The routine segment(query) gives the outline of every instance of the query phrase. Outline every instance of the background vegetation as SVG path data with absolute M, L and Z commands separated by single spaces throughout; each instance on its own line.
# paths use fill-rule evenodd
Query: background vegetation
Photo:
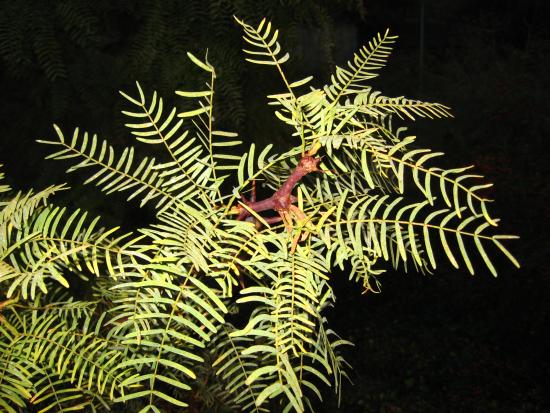
M 240 33 L 230 17 L 234 12 L 248 18 L 267 16 L 280 27 L 297 66 L 308 72 L 320 61 L 342 62 L 353 49 L 376 32 L 389 27 L 402 38 L 379 87 L 389 95 L 398 93 L 451 105 L 456 119 L 431 124 L 426 129 L 421 121 L 416 128 L 432 148 L 447 151 L 449 163 L 455 159 L 471 159 L 495 185 L 496 211 L 505 224 L 503 232 L 518 233 L 522 238 L 517 254 L 524 266 L 521 271 L 502 272 L 496 281 L 488 273 L 473 277 L 440 269 L 435 276 L 389 274 L 383 277 L 383 295 L 361 297 L 342 280 L 338 287 L 339 302 L 332 316 L 356 345 L 347 358 L 355 368 L 356 386 L 344 389 L 342 412 L 510 411 L 541 412 L 550 410 L 546 389 L 550 388 L 547 327 L 550 320 L 546 233 L 549 229 L 548 168 L 546 142 L 550 117 L 546 111 L 550 40 L 546 23 L 550 10 L 547 1 L 403 1 L 387 2 L 243 1 L 176 2 L 61 2 L 21 1 L 3 2 L 0 20 L 1 88 L 3 100 L 0 110 L 3 132 L 0 142 L 0 158 L 16 187 L 24 188 L 65 181 L 56 165 L 42 161 L 42 149 L 31 141 L 51 134 L 52 121 L 70 128 L 79 124 L 123 145 L 127 139 L 111 116 L 123 103 L 115 92 L 132 78 L 160 91 L 176 89 L 179 84 L 190 84 L 191 68 L 182 68 L 184 50 L 201 51 L 210 44 L 212 62 L 221 68 L 220 83 L 229 85 L 222 98 L 221 122 L 258 142 L 283 139 L 277 129 L 266 136 L 263 122 L 272 122 L 266 113 L 247 114 L 240 104 L 256 87 L 248 81 L 239 56 L 222 53 L 238 53 L 238 47 L 224 47 L 225 43 L 239 44 Z M 146 212 L 127 209 L 113 212 L 132 227 Z M 80 206 L 92 204 L 103 216 L 109 208 L 84 195 L 65 201 Z M 424 4 L 424 42 L 421 48 L 419 21 Z M 319 408 L 335 411 L 334 400 Z

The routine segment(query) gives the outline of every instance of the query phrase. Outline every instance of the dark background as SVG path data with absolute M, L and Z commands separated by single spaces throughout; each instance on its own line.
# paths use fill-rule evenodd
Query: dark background
M 340 409 L 329 388 L 325 393 L 325 403 L 318 406 L 318 412 L 550 412 L 549 313 L 548 224 L 549 210 L 548 160 L 550 36 L 549 30 L 550 2 L 546 0 L 441 0 L 293 1 L 289 0 L 239 1 L 20 1 L 0 1 L 0 159 L 10 183 L 21 190 L 69 180 L 76 190 L 60 201 L 71 205 L 90 208 L 110 221 L 133 227 L 148 219 L 148 212 L 126 205 L 123 198 L 102 199 L 95 190 L 81 188 L 79 177 L 66 177 L 61 164 L 43 161 L 44 150 L 33 139 L 53 137 L 52 122 L 60 124 L 68 134 L 75 125 L 98 134 L 118 147 L 131 143 L 119 114 L 125 105 L 117 90 L 132 91 L 134 78 L 149 92 L 156 89 L 171 101 L 174 88 L 195 90 L 199 74 L 184 58 L 187 49 L 202 57 L 206 48 L 219 76 L 217 123 L 223 128 L 239 131 L 243 139 L 261 144 L 275 141 L 281 149 L 288 146 L 285 128 L 273 126 L 274 117 L 265 104 L 265 95 L 281 90 L 271 73 L 242 64 L 240 30 L 231 18 L 234 13 L 253 22 L 266 15 L 281 31 L 281 41 L 293 58 L 288 66 L 292 77 L 314 74 L 318 85 L 325 83 L 334 64 L 346 62 L 356 48 L 387 27 L 401 37 L 388 66 L 374 84 L 386 95 L 410 97 L 440 102 L 452 107 L 456 119 L 418 122 L 409 125 L 420 146 L 446 152 L 445 167 L 472 164 L 496 186 L 490 190 L 503 232 L 521 235 L 510 247 L 522 264 L 520 271 L 497 259 L 498 279 L 482 270 L 473 277 L 443 264 L 434 275 L 406 274 L 390 270 L 382 277 L 383 294 L 361 296 L 359 287 L 346 282 L 344 273 L 334 275 L 338 304 L 329 316 L 336 331 L 356 344 L 347 354 L 355 386 L 344 385 Z

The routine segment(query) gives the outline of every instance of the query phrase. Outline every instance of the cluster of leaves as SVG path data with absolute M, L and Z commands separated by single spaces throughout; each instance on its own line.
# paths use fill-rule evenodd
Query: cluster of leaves
M 390 261 L 395 267 L 413 264 L 419 271 L 433 271 L 439 258 L 434 251 L 434 233 L 450 263 L 458 267 L 460 258 L 472 273 L 477 262 L 469 257 L 474 248 L 489 270 L 497 274 L 486 248 L 490 244 L 518 264 L 500 241 L 511 236 L 493 235 L 498 220 L 490 216 L 479 179 L 466 168 L 442 169 L 429 163 L 441 154 L 410 147 L 414 140 L 403 128 L 393 128 L 392 118 L 449 117 L 447 106 L 384 96 L 366 85 L 384 66 L 396 37 L 382 33 L 357 52 L 346 67 L 337 67 L 328 86 L 301 92 L 312 77 L 290 82 L 282 68 L 289 56 L 281 51 L 277 31 L 265 20 L 255 27 L 237 19 L 244 31 L 246 61 L 276 68 L 287 90 L 268 97 L 277 117 L 290 127 L 297 144 L 283 153 L 273 153 L 271 145 L 257 151 L 254 143 L 240 156 L 234 154 L 241 143 L 233 133 L 215 129 L 213 116 L 216 70 L 207 60 L 187 55 L 208 77 L 205 89 L 175 92 L 195 105 L 189 110 L 167 109 L 155 91 L 148 99 L 138 82 L 136 94 L 121 93 L 132 107 L 122 113 L 130 119 L 126 125 L 139 142 L 164 148 L 169 160 L 134 159 L 134 148 L 126 148 L 119 156 L 107 142 L 76 129 L 70 139 L 56 126 L 56 139 L 39 141 L 54 148 L 49 158 L 73 162 L 67 171 L 89 170 L 87 181 L 106 193 L 123 192 L 156 210 L 156 220 L 133 233 L 123 233 L 117 228 L 104 228 L 80 210 L 70 212 L 49 202 L 50 196 L 66 187 L 53 186 L 41 192 L 12 195 L 7 185 L 0 185 L 6 199 L 0 203 L 0 284 L 2 294 L 0 328 L 0 407 L 13 413 L 33 404 L 39 411 L 103 410 L 122 402 L 132 411 L 163 411 L 171 406 L 260 412 L 274 410 L 304 412 L 314 396 L 321 398 L 322 382 L 340 392 L 347 367 L 339 349 L 346 344 L 327 324 L 325 312 L 336 300 L 329 280 L 334 267 L 345 268 L 364 291 L 379 291 L 380 261 Z M 305 155 L 322 154 L 321 173 L 309 174 L 298 182 L 289 221 L 279 222 L 248 207 L 247 219 L 236 219 L 234 212 L 248 206 L 244 196 L 258 181 L 268 190 L 278 191 Z M 90 280 L 94 287 L 88 295 L 69 294 L 69 286 Z M 405 202 L 405 189 L 413 189 L 420 201 Z M 227 183 L 234 183 L 234 190 L 226 192 Z
M 41 104 L 40 111 L 32 111 L 34 125 L 40 115 L 49 123 L 52 118 L 88 121 L 96 128 L 110 131 L 113 139 L 124 137 L 125 130 L 100 122 L 111 117 L 116 104 L 110 96 L 97 92 L 115 87 L 125 88 L 129 79 L 138 79 L 162 91 L 170 92 L 182 84 L 194 84 L 198 79 L 188 65 L 177 58 L 197 45 L 217 45 L 209 54 L 210 61 L 215 63 L 223 82 L 219 84 L 216 98 L 223 110 L 218 111 L 217 118 L 234 128 L 241 127 L 246 115 L 244 102 L 248 98 L 242 81 L 247 76 L 238 51 L 239 37 L 232 23 L 232 16 L 263 16 L 283 22 L 286 34 L 292 37 L 290 44 L 297 44 L 306 27 L 311 31 L 313 26 L 322 40 L 322 60 L 332 59 L 335 40 L 332 15 L 350 10 L 356 15 L 364 14 L 363 2 L 356 0 L 323 1 L 223 0 L 143 0 L 139 2 L 123 2 L 75 0 L 60 0 L 51 5 L 40 1 L 28 1 L 21 3 L 6 3 L 0 16 L 0 58 L 6 70 L 2 73 L 5 83 L 15 84 L 28 83 L 33 84 L 32 96 L 25 97 L 33 104 L 22 103 L 17 113 L 28 111 L 38 100 Z M 20 137 L 20 128 L 11 134 Z

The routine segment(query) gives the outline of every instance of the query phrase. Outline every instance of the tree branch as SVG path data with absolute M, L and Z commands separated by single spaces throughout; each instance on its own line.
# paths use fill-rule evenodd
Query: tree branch
M 314 172 L 321 172 L 318 166 L 322 158 L 317 158 L 313 157 L 310 151 L 303 155 L 300 161 L 291 174 L 276 192 L 270 197 L 259 201 L 251 200 L 246 200 L 243 196 L 243 203 L 253 211 L 258 213 L 270 210 L 277 211 L 279 214 L 290 209 L 292 203 L 296 202 L 297 198 L 292 195 L 292 190 L 301 179 L 308 174 Z M 236 220 L 244 220 L 251 215 L 249 211 L 240 205 L 231 211 L 238 214 Z

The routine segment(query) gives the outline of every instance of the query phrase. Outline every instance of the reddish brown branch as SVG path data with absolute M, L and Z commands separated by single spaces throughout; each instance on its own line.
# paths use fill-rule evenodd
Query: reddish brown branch
M 257 213 L 272 210 L 279 212 L 287 211 L 290 207 L 297 199 L 291 193 L 296 184 L 306 175 L 313 172 L 320 172 L 319 165 L 321 158 L 316 158 L 306 153 L 301 159 L 291 174 L 276 192 L 270 197 L 259 201 L 243 199 L 243 203 L 252 210 Z M 238 213 L 237 220 L 243 220 L 252 215 L 249 211 L 239 204 L 237 212 Z M 278 222 L 280 218 L 276 217 L 277 221 L 273 221 L 270 217 L 268 222 Z
M 292 191 L 298 182 L 306 175 L 313 172 L 321 172 L 318 166 L 322 158 L 313 157 L 318 148 L 314 148 L 302 156 L 298 164 L 288 178 L 272 196 L 264 200 L 256 201 L 255 180 L 253 184 L 251 197 L 250 201 L 243 197 L 243 203 L 251 210 L 257 213 L 272 210 L 277 212 L 279 216 L 267 217 L 264 219 L 268 224 L 277 223 L 282 221 L 289 232 L 292 230 L 289 218 L 291 211 L 296 215 L 305 217 L 305 214 L 292 204 L 297 201 L 296 197 L 292 195 Z M 232 212 L 238 214 L 236 220 L 252 219 L 257 227 L 261 224 L 251 217 L 251 212 L 239 204 Z M 292 255 L 300 238 L 299 233 L 293 240 L 291 250 Z M 238 275 L 241 288 L 245 288 L 244 277 L 242 271 Z

